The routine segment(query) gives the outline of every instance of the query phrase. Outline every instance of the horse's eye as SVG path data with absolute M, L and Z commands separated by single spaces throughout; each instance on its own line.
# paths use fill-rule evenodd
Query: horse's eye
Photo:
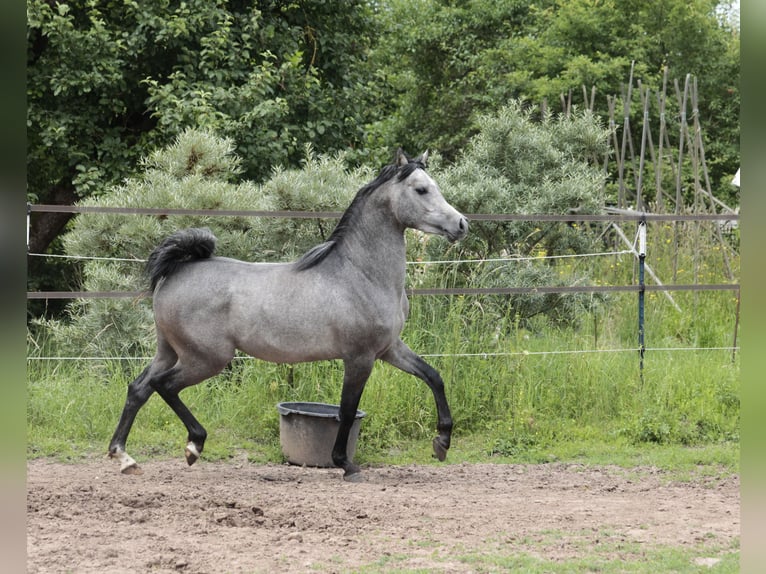
M 428 191 L 426 188 L 422 187 L 418 187 L 417 189 L 416 187 L 416 192 L 420 195 L 424 195 L 428 193 Z

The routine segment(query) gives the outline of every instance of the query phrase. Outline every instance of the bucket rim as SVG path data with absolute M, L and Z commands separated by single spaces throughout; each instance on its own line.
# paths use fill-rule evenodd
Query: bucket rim
M 314 417 L 339 419 L 340 405 L 318 402 L 290 401 L 277 403 L 276 407 L 281 416 L 296 415 L 304 415 Z M 365 417 L 367 412 L 357 409 L 355 419 L 360 419 Z M 311 410 L 312 407 L 321 407 L 317 410 Z

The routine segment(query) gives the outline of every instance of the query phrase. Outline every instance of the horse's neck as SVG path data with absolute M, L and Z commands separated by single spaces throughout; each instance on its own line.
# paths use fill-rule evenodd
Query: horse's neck
M 389 217 L 376 211 L 363 214 L 355 222 L 345 242 L 345 254 L 357 268 L 364 270 L 366 276 L 383 285 L 389 285 L 394 289 L 403 289 L 406 269 L 406 249 L 404 231 L 398 224 Z

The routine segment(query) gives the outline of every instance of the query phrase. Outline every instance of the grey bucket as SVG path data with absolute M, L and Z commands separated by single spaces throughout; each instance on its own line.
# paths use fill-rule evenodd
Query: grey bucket
M 339 427 L 339 405 L 311 402 L 283 402 L 276 405 L 280 415 L 280 440 L 282 451 L 288 462 L 292 464 L 319 467 L 334 467 L 331 454 Z M 366 416 L 365 411 L 357 410 L 356 416 L 350 431 L 347 447 L 348 458 L 353 458 L 356 448 L 362 418 Z

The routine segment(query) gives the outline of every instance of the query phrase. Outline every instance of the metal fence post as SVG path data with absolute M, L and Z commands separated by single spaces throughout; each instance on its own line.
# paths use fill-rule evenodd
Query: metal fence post
M 645 333 L 644 324 L 644 305 L 645 291 L 644 272 L 646 253 L 646 221 L 643 217 L 639 223 L 638 233 L 639 239 L 638 255 L 639 261 L 639 272 L 638 311 L 638 325 L 639 361 L 640 377 L 643 382 L 643 372 L 645 348 L 645 344 L 644 337 Z

